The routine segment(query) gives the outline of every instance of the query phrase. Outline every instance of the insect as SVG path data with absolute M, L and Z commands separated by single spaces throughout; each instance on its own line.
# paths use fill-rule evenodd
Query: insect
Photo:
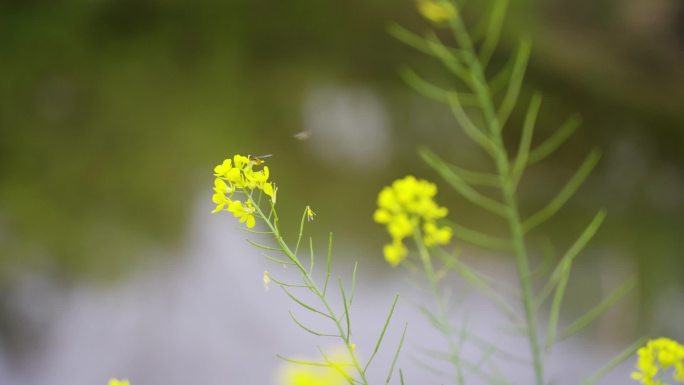
M 303 141 L 308 140 L 311 136 L 312 135 L 310 131 L 308 131 L 304 130 L 306 131 L 301 131 L 294 134 L 293 137 L 298 140 Z
M 248 158 L 252 164 L 259 166 L 265 163 L 265 160 L 262 158 L 267 158 L 272 156 L 272 154 L 265 154 L 267 155 L 262 155 L 256 156 L 252 155 L 248 155 Z

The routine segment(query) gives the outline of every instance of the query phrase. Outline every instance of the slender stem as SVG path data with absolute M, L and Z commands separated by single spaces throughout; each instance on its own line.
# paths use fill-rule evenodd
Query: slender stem
M 534 305 L 534 296 L 531 283 L 529 261 L 526 247 L 518 208 L 516 195 L 510 179 L 508 179 L 506 184 L 502 187 L 505 201 L 509 208 L 509 215 L 508 222 L 511 234 L 516 261 L 517 270 L 522 292 L 522 300 L 525 313 L 527 334 L 532 354 L 533 365 L 535 373 L 536 385 L 543 385 L 543 366 L 537 332 L 537 320 L 536 309 Z
M 283 252 L 292 262 L 299 269 L 304 282 L 307 286 L 321 301 L 331 319 L 334 323 L 339 333 L 339 337 L 343 340 L 351 358 L 353 365 L 360 377 L 363 385 L 369 385 L 365 372 L 362 368 L 351 344 L 349 337 L 345 332 L 341 322 L 337 317 L 332 307 L 321 290 L 316 284 L 308 270 L 303 266 L 296 256 L 285 242 L 282 237 L 277 226 L 277 216 L 273 207 L 272 208 L 275 219 L 272 223 L 257 204 L 255 207 L 256 211 L 264 221 L 272 232 L 277 243 Z M 253 201 L 250 195 L 249 199 Z
M 468 54 L 468 64 L 474 79 L 474 91 L 483 106 L 481 110 L 488 128 L 489 135 L 495 144 L 498 154 L 494 158 L 499 178 L 500 186 L 506 208 L 506 215 L 514 251 L 518 276 L 522 292 L 522 302 L 525 313 L 527 336 L 531 352 L 536 385 L 544 385 L 543 366 L 537 333 L 537 318 L 530 275 L 529 259 L 524 239 L 524 234 L 520 217 L 515 188 L 512 182 L 511 167 L 501 135 L 502 128 L 496 116 L 493 100 L 487 86 L 484 70 L 479 60 L 469 35 L 462 20 L 458 16 L 453 19 L 451 24 L 456 39 L 461 46 Z
M 456 370 L 457 380 L 459 385 L 464 385 L 465 381 L 463 369 L 460 359 L 460 349 L 458 345 L 454 343 L 451 333 L 449 320 L 443 296 L 439 289 L 439 279 L 435 273 L 429 252 L 424 243 L 419 229 L 415 229 L 413 234 L 414 240 L 417 246 L 425 274 L 428 280 L 436 302 L 437 308 L 437 320 L 440 324 L 439 330 L 444 336 L 448 343 L 450 351 L 450 361 Z

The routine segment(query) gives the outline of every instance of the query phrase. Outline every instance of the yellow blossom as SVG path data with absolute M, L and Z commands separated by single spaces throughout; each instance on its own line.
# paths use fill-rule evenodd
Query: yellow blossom
M 346 369 L 351 365 L 351 360 L 348 352 L 344 348 L 339 348 L 326 355 L 331 364 L 330 366 L 306 366 L 289 363 L 285 363 L 279 371 L 277 384 L 281 385 L 347 385 L 347 381 L 342 373 L 346 373 Z
M 414 226 L 413 223 L 406 213 L 399 213 L 393 217 L 390 221 L 387 226 L 389 232 L 393 239 L 397 239 L 400 240 L 412 234 Z
M 254 215 L 255 209 L 250 201 L 243 205 L 241 201 L 232 201 L 228 207 L 228 211 L 234 214 L 234 216 L 240 219 L 240 223 L 246 223 L 247 228 L 251 228 L 255 226 L 255 219 Z
M 434 200 L 437 190 L 436 185 L 427 181 L 418 179 L 413 176 L 407 176 L 401 179 L 396 180 L 389 186 L 383 188 L 378 195 L 377 203 L 378 207 L 373 216 L 375 222 L 385 225 L 392 239 L 392 243 L 385 245 L 383 251 L 386 260 L 393 266 L 400 264 L 405 258 L 407 254 L 407 248 L 403 243 L 404 239 L 415 233 L 421 236 L 426 246 L 444 245 L 448 243 L 452 236 L 452 230 L 447 227 L 437 227 L 436 220 L 443 218 L 449 213 L 445 207 L 440 207 Z
M 130 385 L 130 384 L 129 380 L 121 380 L 115 379 L 111 379 L 108 381 L 108 385 Z
M 263 184 L 261 188 L 264 193 L 271 198 L 272 202 L 275 203 L 275 190 L 271 182 L 268 182 Z
M 649 340 L 646 345 L 637 351 L 638 358 L 636 366 L 636 371 L 632 373 L 631 377 L 645 385 L 666 385 L 663 381 L 664 374 L 659 371 L 666 371 L 672 369 L 673 373 L 672 377 L 676 382 L 684 383 L 684 346 L 673 340 L 666 338 L 659 338 L 657 339 Z
M 212 203 L 216 204 L 216 208 L 211 212 L 214 213 L 221 211 L 225 208 L 230 205 L 231 199 L 226 196 L 226 194 L 232 194 L 233 190 L 220 178 L 215 179 L 214 193 L 212 197 Z
M 395 240 L 393 243 L 387 244 L 383 247 L 383 253 L 386 260 L 391 266 L 395 267 L 401 263 L 405 258 L 407 254 L 407 249 L 405 245 L 400 241 Z
M 269 181 L 270 171 L 263 160 L 255 161 L 246 156 L 237 154 L 230 158 L 226 159 L 214 168 L 215 179 L 214 184 L 214 193 L 211 200 L 216 206 L 212 213 L 226 210 L 232 213 L 250 228 L 254 227 L 255 223 L 254 213 L 256 212 L 252 198 L 254 192 L 262 193 L 269 197 L 272 203 L 275 204 L 277 188 Z M 237 192 L 244 193 L 247 198 L 243 202 L 235 198 Z M 262 167 L 256 170 L 255 167 Z
M 417 6 L 420 14 L 429 21 L 439 24 L 447 22 L 451 20 L 455 17 L 457 11 L 453 4 L 447 0 L 417 0 Z
M 432 246 L 437 244 L 441 245 L 448 244 L 452 236 L 452 229 L 446 226 L 440 228 L 433 222 L 426 222 L 423 227 L 424 233 L 424 241 L 426 246 Z

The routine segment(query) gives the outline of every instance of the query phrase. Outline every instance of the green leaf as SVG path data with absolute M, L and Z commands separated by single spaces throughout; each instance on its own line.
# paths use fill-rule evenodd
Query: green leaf
M 391 320 L 397 303 L 400 295 L 396 294 L 387 317 L 375 346 L 374 350 L 364 367 L 364 372 L 367 370 L 377 353 L 378 352 L 389 324 Z
M 449 171 L 455 174 L 469 184 L 474 185 L 478 185 L 492 187 L 499 187 L 500 183 L 498 175 L 482 172 L 467 170 L 446 162 L 428 148 L 424 147 L 420 147 L 418 151 L 420 156 L 429 164 L 434 163 L 440 163 Z
M 644 343 L 645 339 L 642 337 L 635 342 L 612 359 L 605 365 L 589 377 L 582 381 L 582 385 L 593 385 L 595 384 L 616 367 L 626 360 L 633 356 L 637 351 Z
M 598 213 L 576 241 L 566 253 L 559 263 L 551 278 L 551 282 L 556 281 L 556 290 L 550 312 L 547 341 L 546 344 L 547 348 L 551 346 L 555 343 L 561 307 L 567 285 L 571 271 L 572 263 L 576 257 L 594 235 L 602 223 L 605 218 L 605 211 L 603 210 Z
M 528 162 L 529 152 L 537 116 L 540 108 L 542 99 L 541 94 L 535 93 L 530 102 L 525 118 L 521 137 L 516 158 L 512 167 L 512 183 L 517 186 Z
M 268 254 L 264 253 L 261 253 L 262 256 L 276 263 L 284 265 L 295 265 L 295 264 L 289 261 L 273 257 Z
M 477 246 L 491 250 L 498 251 L 512 251 L 512 242 L 508 239 L 494 236 L 470 229 L 453 221 L 445 220 L 449 227 L 451 227 L 457 239 L 468 243 Z
M 579 115 L 573 115 L 565 121 L 557 131 L 549 138 L 531 151 L 528 158 L 528 165 L 534 164 L 544 159 L 552 153 L 570 137 L 579 126 L 582 120 Z
M 452 49 L 444 45 L 436 34 L 430 33 L 425 38 L 434 56 L 438 58 L 446 68 L 452 72 L 461 81 L 472 89 L 474 84 L 472 74 L 460 63 L 463 61 L 467 61 L 467 56 L 461 60 L 455 55 L 453 53 Z M 469 55 L 464 50 L 462 55 Z
M 430 43 L 423 37 L 395 23 L 389 23 L 387 27 L 387 32 L 392 36 L 401 42 L 425 54 L 435 57 L 437 57 Z M 451 55 L 458 59 L 462 59 L 464 53 L 460 50 L 451 48 L 447 48 Z
M 355 296 L 356 284 L 356 280 L 358 264 L 358 261 L 354 263 L 354 267 L 352 273 L 351 288 L 349 302 L 349 306 L 351 307 Z
M 457 191 L 465 198 L 473 203 L 498 215 L 504 217 L 507 215 L 507 208 L 502 203 L 481 194 L 466 183 L 461 177 L 454 173 L 436 156 L 433 153 L 432 157 L 429 153 L 420 153 L 423 155 L 423 159 L 434 169 Z
M 309 237 L 310 260 L 309 275 L 313 274 L 314 265 L 315 259 L 312 237 Z
M 499 147 L 491 138 L 480 130 L 470 119 L 463 109 L 458 93 L 449 93 L 449 104 L 452 114 L 463 129 L 467 136 L 477 144 L 491 156 L 495 159 L 500 158 L 502 150 Z
M 440 251 L 440 255 L 450 267 L 465 279 L 469 284 L 478 289 L 494 303 L 500 310 L 503 313 L 513 320 L 519 320 L 518 316 L 505 299 L 495 290 L 492 287 L 489 283 L 487 278 L 464 263 L 457 258 L 453 257 L 441 250 Z
M 508 87 L 505 94 L 502 102 L 497 114 L 497 118 L 499 125 L 499 129 L 503 129 L 505 126 L 507 121 L 517 102 L 521 87 L 524 79 L 525 73 L 531 50 L 531 44 L 529 40 L 522 40 L 517 52 Z
M 269 274 L 268 277 L 268 278 L 280 286 L 286 287 L 299 288 L 310 288 L 309 286 L 305 285 L 291 284 L 281 281 Z
M 560 210 L 564 205 L 580 187 L 596 165 L 601 156 L 599 150 L 593 150 L 585 159 L 579 169 L 555 197 L 543 208 L 523 222 L 523 231 L 527 232 L 547 220 Z
M 307 208 L 305 208 L 301 218 L 298 236 L 296 244 L 294 251 L 294 255 L 297 255 L 302 237 L 303 235 L 303 231 L 307 212 Z
M 493 76 L 488 80 L 487 85 L 489 92 L 491 96 L 495 95 L 499 93 L 505 89 L 508 83 L 515 62 L 516 56 L 512 54 L 504 66 Z
M 341 336 L 340 335 L 323 333 L 317 332 L 309 328 L 304 325 L 298 320 L 297 319 L 291 311 L 289 311 L 289 313 L 291 317 L 295 324 L 305 331 L 311 334 L 321 337 L 335 337 L 340 338 Z
M 486 68 L 489 61 L 499 41 L 504 20 L 509 3 L 509 0 L 498 0 L 494 3 L 486 33 L 485 34 L 485 39 L 479 56 L 483 67 Z
M 290 298 L 301 306 L 310 311 L 321 315 L 332 320 L 334 320 L 334 318 L 330 315 L 323 312 L 307 304 L 302 301 L 289 292 L 285 287 L 281 286 L 283 290 Z
M 407 328 L 408 324 L 405 324 L 403 332 L 398 346 L 393 358 L 388 375 L 386 380 L 385 385 L 389 384 L 393 375 L 395 366 L 397 361 L 405 339 L 406 333 Z
M 356 381 L 343 370 L 342 371 L 341 365 L 330 360 L 320 347 L 318 347 L 318 349 L 320 353 L 326 362 L 331 365 L 331 367 L 335 369 L 340 375 L 344 377 L 347 382 L 351 385 L 354 385 Z M 347 365 L 350 366 L 354 366 L 351 364 Z
M 433 84 L 425 80 L 413 70 L 408 67 L 401 67 L 399 70 L 400 77 L 412 88 L 420 94 L 428 98 L 438 102 L 448 104 L 449 102 L 449 94 L 457 91 L 449 91 Z M 463 94 L 461 96 L 461 102 L 467 106 L 476 106 L 479 104 L 475 95 Z
M 575 334 L 590 324 L 602 315 L 613 306 L 616 302 L 620 300 L 636 286 L 636 279 L 629 279 L 613 291 L 613 292 L 597 305 L 571 324 L 559 334 L 559 340 L 567 338 Z
M 333 232 L 329 233 L 328 248 L 326 262 L 326 276 L 323 289 L 322 295 L 325 296 L 327 289 L 330 277 L 331 269 L 332 244 L 333 237 Z
M 293 359 L 280 355 L 276 355 L 278 358 L 291 363 L 308 366 L 325 367 L 332 367 L 336 365 L 343 366 L 353 366 L 349 364 L 341 364 L 326 362 L 327 363 L 322 363 L 310 361 Z
M 606 211 L 602 210 L 597 213 L 578 238 L 571 246 L 562 257 L 546 283 L 540 291 L 536 300 L 538 308 L 543 303 L 548 295 L 552 292 L 554 288 L 569 271 L 575 258 L 583 249 L 593 237 L 600 227 L 605 219 L 606 215 Z
M 275 248 L 257 243 L 248 239 L 246 239 L 247 242 L 256 247 L 259 248 L 266 250 L 273 251 L 282 252 L 282 250 L 281 249 Z
M 341 294 L 344 306 L 344 317 L 346 321 L 346 333 L 345 342 L 349 343 L 351 332 L 350 321 L 349 306 L 343 283 L 341 277 L 338 281 Z

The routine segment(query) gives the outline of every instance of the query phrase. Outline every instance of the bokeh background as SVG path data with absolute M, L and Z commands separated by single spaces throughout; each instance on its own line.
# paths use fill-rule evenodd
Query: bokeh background
M 411 291 L 400 272 L 391 270 L 382 260 L 383 229 L 371 222 L 377 193 L 382 186 L 408 173 L 438 181 L 441 201 L 451 207 L 451 216 L 474 226 L 497 230 L 499 225 L 456 196 L 417 156 L 416 145 L 426 145 L 450 161 L 477 167 L 486 161 L 459 131 L 445 107 L 418 96 L 400 81 L 396 68 L 407 63 L 446 85 L 451 81 L 436 63 L 389 37 L 385 27 L 392 20 L 420 33 L 428 28 L 409 0 L 282 1 L 78 0 L 67 1 L 3 0 L 0 6 L 0 384 L 102 384 L 109 376 L 128 376 L 136 383 L 269 384 L 279 364 L 274 352 L 316 355 L 315 344 L 290 329 L 286 298 L 278 291 L 265 292 L 260 281 L 263 270 L 275 268 L 244 244 L 245 235 L 229 215 L 209 216 L 213 166 L 231 153 L 274 154 L 268 161 L 279 189 L 280 216 L 293 234 L 303 206 L 311 205 L 318 214 L 311 233 L 323 245 L 328 231 L 333 231 L 341 274 L 346 274 L 355 259 L 361 263 L 360 279 L 369 299 L 359 319 L 375 331 L 383 316 L 372 310 L 390 303 L 393 289 Z M 639 287 L 603 320 L 580 335 L 591 351 L 610 352 L 628 345 L 637 335 L 666 335 L 684 340 L 684 5 L 679 0 L 513 0 L 495 63 L 505 63 L 519 36 L 530 35 L 535 42 L 523 98 L 538 88 L 545 96 L 537 133 L 546 137 L 570 114 L 581 113 L 584 125 L 556 155 L 530 171 L 522 194 L 524 210 L 533 210 L 550 198 L 593 146 L 602 149 L 603 160 L 578 194 L 544 232 L 562 251 L 599 207 L 608 208 L 608 220 L 578 262 L 569 291 L 567 316 L 578 315 L 625 277 L 638 276 Z M 483 267 L 492 266 L 504 276 L 511 270 L 503 257 L 470 250 Z M 486 8 L 490 2 L 470 2 L 469 9 Z M 404 304 L 407 319 L 412 318 L 410 302 Z M 509 130 L 510 143 L 516 144 L 516 130 Z

